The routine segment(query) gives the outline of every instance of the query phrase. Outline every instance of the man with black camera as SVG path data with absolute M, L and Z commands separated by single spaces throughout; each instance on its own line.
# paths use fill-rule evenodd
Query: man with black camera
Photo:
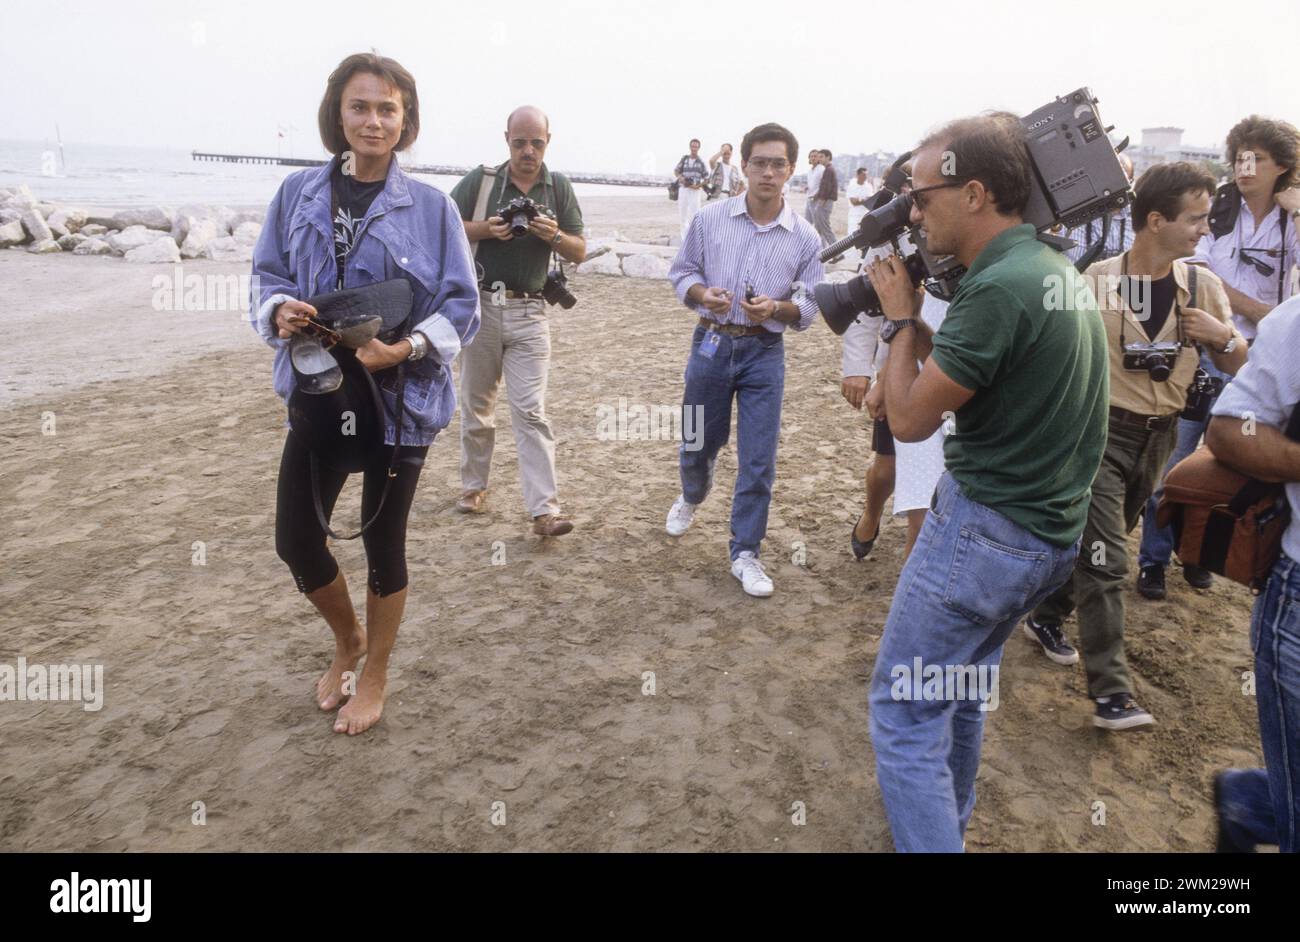
M 924 227 L 930 252 L 952 255 L 967 268 L 939 330 L 931 335 L 917 319 L 920 296 L 900 258 L 874 261 L 867 272 L 887 319 L 881 338 L 892 345 L 884 370 L 884 394 L 891 431 L 902 442 L 923 441 L 952 416 L 956 427 L 944 442 L 945 467 L 915 546 L 899 577 L 870 685 L 871 736 L 882 795 L 897 850 L 959 852 L 973 807 L 985 712 L 997 706 L 997 673 L 1003 645 L 1019 620 L 1070 577 L 1085 522 L 1088 492 L 1104 450 L 1107 395 L 1105 333 L 1088 290 L 1076 291 L 1081 277 L 1061 254 L 1038 241 L 1033 225 L 1023 223 L 1034 173 L 1020 120 L 1009 113 L 996 113 L 955 121 L 927 137 L 913 153 L 911 221 Z M 1074 303 L 1063 310 L 1048 310 L 1043 286 L 1059 279 Z
M 549 170 L 542 160 L 551 137 L 545 113 L 528 105 L 511 112 L 505 134 L 510 160 L 494 168 L 478 167 L 463 178 L 452 191 L 479 265 L 482 324 L 478 334 L 461 356 L 461 475 L 463 492 L 456 509 L 469 514 L 483 511 L 495 438 L 495 403 L 503 375 L 510 406 L 525 507 L 533 520 L 533 533 L 556 537 L 572 531 L 572 523 L 560 515 L 556 481 L 554 440 L 544 405 L 550 354 L 550 333 L 545 315 L 547 303 L 573 306 L 561 275 L 547 274 L 552 253 L 569 262 L 582 262 L 586 251 L 581 210 L 568 179 Z
M 1219 370 L 1234 375 L 1247 358 L 1245 340 L 1232 325 L 1228 298 L 1217 276 L 1186 264 L 1207 229 L 1215 179 L 1191 163 L 1156 164 L 1137 181 L 1132 208 L 1134 240 L 1128 252 L 1093 264 L 1087 271 L 1102 314 L 1110 356 L 1109 424 L 1104 457 L 1092 486 L 1081 552 L 1072 578 L 1027 617 L 1024 630 L 1057 663 L 1074 664 L 1079 654 L 1065 641 L 1060 625 L 1076 605 L 1089 695 L 1095 702 L 1094 725 L 1104 729 L 1121 730 L 1153 724 L 1153 717 L 1135 702 L 1124 653 L 1124 579 L 1128 570 L 1127 536 L 1137 522 L 1173 450 L 1177 421 L 1185 409 L 1208 409 L 1213 394 L 1197 364 L 1202 347 Z
M 698 139 L 692 139 L 689 143 L 689 152 L 680 159 L 674 170 L 674 175 L 679 186 L 677 200 L 679 204 L 681 227 L 681 235 L 684 240 L 691 221 L 700 208 L 704 184 L 707 180 L 709 171 L 699 154 L 701 143 Z
M 1300 188 L 1300 132 L 1288 122 L 1252 116 L 1237 123 L 1229 132 L 1225 157 L 1234 168 L 1233 182 L 1220 187 L 1211 206 L 1210 229 L 1199 244 L 1191 263 L 1205 266 L 1222 280 L 1234 314 L 1234 323 L 1247 342 L 1253 341 L 1260 320 L 1290 295 L 1288 271 L 1300 258 Z M 1171 528 L 1154 526 L 1155 507 L 1160 494 L 1159 489 L 1149 501 L 1142 536 L 1137 587 L 1143 597 L 1158 600 L 1166 596 L 1165 572 L 1174 550 Z M 1176 445 L 1165 471 L 1196 449 L 1208 423 L 1203 420 L 1179 422 Z M 1184 563 L 1183 576 L 1195 588 L 1206 589 L 1214 582 L 1210 571 Z M 1217 379 L 1227 381 L 1203 356 L 1202 368 Z

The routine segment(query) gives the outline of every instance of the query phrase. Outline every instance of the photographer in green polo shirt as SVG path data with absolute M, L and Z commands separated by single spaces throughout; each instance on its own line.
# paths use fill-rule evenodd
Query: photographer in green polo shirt
M 450 195 L 458 206 L 481 271 L 480 284 L 481 329 L 461 355 L 461 466 L 462 494 L 456 509 L 466 513 L 482 513 L 494 444 L 496 396 L 504 375 L 517 449 L 524 502 L 538 536 L 558 536 L 572 531 L 573 524 L 561 516 L 556 483 L 554 438 L 545 413 L 544 397 L 550 360 L 550 336 L 543 294 L 552 252 L 572 263 L 582 262 L 586 251 L 581 211 L 568 179 L 547 169 L 542 159 L 550 140 L 549 121 L 538 108 L 527 106 L 516 109 L 508 118 L 505 136 L 511 159 L 489 174 L 480 166 L 461 179 Z M 500 209 L 524 197 L 541 209 L 528 221 L 527 232 L 516 235 Z M 474 218 L 482 200 L 485 218 Z
M 1073 577 L 1028 617 L 1024 629 L 1056 663 L 1075 664 L 1079 654 L 1065 642 L 1060 625 L 1077 604 L 1089 696 L 1095 700 L 1094 724 L 1103 729 L 1120 730 L 1152 724 L 1154 718 L 1134 701 L 1124 653 L 1124 580 L 1128 567 L 1127 538 L 1156 486 L 1174 445 L 1179 414 L 1186 406 L 1198 369 L 1200 343 L 1217 369 L 1233 376 L 1246 360 L 1246 341 L 1232 325 L 1230 303 L 1221 281 L 1213 273 L 1189 267 L 1184 261 L 1207 232 L 1215 179 L 1193 164 L 1183 162 L 1155 165 L 1138 179 L 1132 209 L 1134 240 L 1128 252 L 1093 264 L 1087 272 L 1102 313 L 1109 353 L 1110 399 L 1108 436 L 1103 461 L 1093 484 L 1081 551 Z
M 945 468 L 918 539 L 900 575 L 878 652 L 870 688 L 871 735 L 881 790 L 897 849 L 959 852 L 972 810 L 985 713 L 997 705 L 997 674 L 1003 644 L 1021 618 L 1070 577 L 1087 511 L 1089 487 L 1100 463 L 1106 432 L 1107 383 L 1105 333 L 1090 293 L 1064 255 L 1037 241 L 1033 227 L 1023 223 L 1033 171 L 1018 117 L 997 113 L 955 121 L 927 137 L 913 153 L 912 221 L 924 227 L 930 252 L 955 256 L 968 269 L 937 333 L 931 334 L 916 317 L 919 296 L 898 257 L 877 260 L 867 272 L 890 322 L 882 331 L 892 348 L 884 370 L 884 394 L 891 430 L 900 442 L 924 441 L 952 415 L 957 429 L 945 441 Z M 1061 281 L 1076 304 L 1063 311 L 1047 309 L 1044 284 Z M 922 685 L 916 675 L 935 676 L 963 681 Z

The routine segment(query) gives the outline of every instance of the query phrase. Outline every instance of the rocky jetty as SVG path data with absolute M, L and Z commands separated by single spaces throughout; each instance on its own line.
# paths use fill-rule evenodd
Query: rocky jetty
M 77 255 L 109 255 L 134 263 L 174 263 L 186 259 L 205 258 L 220 261 L 251 262 L 253 248 L 261 231 L 263 213 L 255 211 L 236 211 L 226 207 L 190 204 L 179 207 L 153 206 L 125 209 L 107 216 L 95 216 L 82 209 L 37 200 L 26 185 L 0 189 L 0 248 L 22 249 L 36 254 L 67 252 Z

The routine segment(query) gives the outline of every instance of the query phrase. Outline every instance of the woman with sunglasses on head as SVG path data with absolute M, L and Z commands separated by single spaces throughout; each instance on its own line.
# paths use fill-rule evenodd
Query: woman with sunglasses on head
M 313 495 L 312 454 L 305 441 L 291 429 L 286 436 L 277 486 L 276 547 L 298 585 L 332 629 L 336 647 L 332 664 L 316 684 L 316 700 L 321 710 L 339 709 L 333 731 L 356 735 L 377 723 L 384 707 L 387 665 L 407 598 L 406 523 L 425 453 L 455 411 L 452 361 L 479 328 L 478 292 L 471 254 L 456 207 L 445 194 L 406 175 L 395 156 L 414 142 L 419 132 L 418 96 L 412 76 L 394 60 L 367 52 L 346 57 L 329 77 L 318 117 L 322 142 L 334 156 L 326 165 L 287 176 L 269 207 L 253 260 L 255 295 L 249 320 L 275 352 L 274 388 L 286 403 L 296 387 L 289 346 L 296 334 L 314 329 L 316 311 L 306 300 L 316 295 L 400 278 L 409 282 L 413 299 L 410 334 L 391 344 L 374 337 L 356 350 L 356 359 L 375 376 L 385 406 L 383 443 L 365 462 L 361 517 L 372 521 L 362 534 L 368 565 L 366 623 L 359 622 L 343 575 L 329 549 Z M 319 467 L 319 504 L 327 521 L 348 474 Z M 395 366 L 405 363 L 405 379 L 400 417 Z M 364 655 L 365 666 L 353 689 L 352 675 Z

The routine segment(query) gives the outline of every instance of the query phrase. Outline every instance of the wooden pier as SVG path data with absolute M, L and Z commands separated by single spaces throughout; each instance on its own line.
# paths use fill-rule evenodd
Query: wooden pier
M 247 164 L 277 165 L 299 167 L 322 166 L 327 161 L 316 159 L 292 158 L 252 155 L 226 154 L 192 151 L 192 160 Z M 666 187 L 670 178 L 651 178 L 643 176 L 631 176 L 627 177 L 563 172 L 572 183 L 651 187 Z M 443 165 L 413 165 L 403 167 L 409 173 L 425 175 L 462 176 L 474 168 Z

